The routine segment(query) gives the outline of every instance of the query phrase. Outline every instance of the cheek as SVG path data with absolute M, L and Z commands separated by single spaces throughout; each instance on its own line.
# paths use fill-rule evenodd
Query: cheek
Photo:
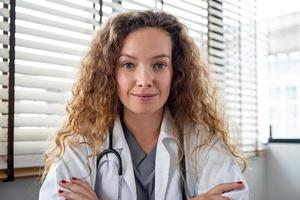
M 161 86 L 165 92 L 169 92 L 171 85 L 173 74 L 171 70 L 169 73 L 164 76 L 164 77 L 160 79 L 161 81 Z
M 120 72 L 116 72 L 115 79 L 116 77 L 117 87 L 117 91 L 119 96 L 125 93 L 127 93 L 127 89 L 128 89 L 130 84 L 130 80 L 127 78 L 129 77 L 124 74 L 125 73 Z

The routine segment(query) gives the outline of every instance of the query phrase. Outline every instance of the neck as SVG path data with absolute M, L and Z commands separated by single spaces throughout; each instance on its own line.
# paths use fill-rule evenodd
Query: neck
M 163 108 L 154 113 L 148 114 L 137 114 L 130 111 L 125 108 L 124 109 L 124 114 L 123 116 L 124 122 L 126 126 L 132 134 L 133 134 L 140 146 L 146 154 L 148 154 L 157 142 L 159 134 L 161 124 L 163 116 Z

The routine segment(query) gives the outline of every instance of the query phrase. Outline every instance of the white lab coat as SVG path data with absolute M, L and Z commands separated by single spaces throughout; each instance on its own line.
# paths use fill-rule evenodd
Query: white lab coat
M 186 134 L 185 139 L 186 164 L 187 174 L 187 192 L 190 197 L 204 193 L 219 183 L 243 181 L 245 188 L 241 190 L 237 190 L 222 194 L 232 200 L 249 200 L 249 189 L 244 177 L 238 165 L 230 154 L 224 147 L 220 141 L 216 140 L 213 147 L 194 152 L 191 157 L 189 153 L 200 142 L 194 134 Z M 157 144 L 157 148 L 155 168 L 155 200 L 181 200 L 180 176 L 178 167 L 177 152 L 178 151 L 176 141 L 171 132 L 172 117 L 169 110 L 165 108 L 165 111 Z M 87 160 L 86 156 L 91 154 L 91 150 L 85 143 L 77 147 L 67 147 L 62 159 L 52 164 L 49 172 L 40 190 L 39 200 L 51 200 L 60 199 L 57 194 L 60 187 L 58 183 L 61 179 L 69 180 L 72 176 L 85 179 L 94 189 L 96 180 L 96 158 L 94 157 Z M 125 139 L 119 117 L 114 121 L 113 138 L 113 146 L 120 154 L 123 166 L 123 176 L 121 192 L 121 200 L 137 200 L 135 181 L 130 151 Z M 107 158 L 100 161 L 100 175 L 98 175 L 100 182 L 100 200 L 117 200 L 118 192 L 118 165 L 115 157 L 110 154 Z M 103 145 L 103 149 L 108 148 L 108 140 Z M 200 131 L 198 135 L 204 134 L 200 128 L 193 131 Z M 88 161 L 90 168 L 86 165 Z

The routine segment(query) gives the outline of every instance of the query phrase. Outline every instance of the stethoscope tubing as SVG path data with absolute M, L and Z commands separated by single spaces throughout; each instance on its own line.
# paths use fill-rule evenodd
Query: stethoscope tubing
M 113 141 L 112 128 L 110 128 L 109 131 L 109 147 L 110 148 L 106 149 L 100 153 L 97 157 L 97 169 L 98 169 L 100 161 L 104 156 L 109 154 L 110 153 L 114 154 L 118 161 L 119 168 L 118 169 L 118 175 L 121 176 L 123 175 L 123 171 L 122 160 L 120 154 L 114 149 L 113 148 Z
M 114 154 L 117 159 L 119 165 L 118 172 L 119 178 L 119 183 L 118 200 L 121 200 L 121 191 L 122 181 L 123 171 L 122 160 L 120 154 L 114 149 L 113 148 L 113 133 L 112 129 L 114 128 L 110 128 L 109 131 L 109 145 L 108 149 L 103 150 L 97 157 L 96 165 L 97 167 L 97 173 L 99 170 L 100 164 L 99 166 L 100 161 L 104 156 L 109 154 L 110 153 Z M 181 181 L 182 199 L 184 200 L 189 199 L 186 192 L 186 178 L 185 161 L 185 157 L 183 153 L 183 158 L 180 164 L 180 169 L 182 173 L 183 177 L 181 176 L 180 176 Z M 180 138 L 181 143 L 183 146 L 183 138 L 184 137 Z

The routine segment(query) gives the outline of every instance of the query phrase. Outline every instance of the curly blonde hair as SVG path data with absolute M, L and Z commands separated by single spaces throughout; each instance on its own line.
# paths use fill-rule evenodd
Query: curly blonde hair
M 90 48 L 81 62 L 80 69 L 80 77 L 74 85 L 72 92 L 73 96 L 66 109 L 68 116 L 64 124 L 57 133 L 55 139 L 55 146 L 45 153 L 45 165 L 43 177 L 46 176 L 49 169 L 55 158 L 59 159 L 63 155 L 66 145 L 75 144 L 73 138 L 78 138 L 75 136 L 82 136 L 86 138 L 96 156 L 97 151 L 106 138 L 108 128 L 113 125 L 114 120 L 122 108 L 122 104 L 118 98 L 117 91 L 117 83 L 114 75 L 116 62 L 124 40 L 129 33 L 138 29 L 146 27 L 152 27 L 161 29 L 169 33 L 172 43 L 172 52 L 173 78 L 170 93 L 166 103 L 171 113 L 175 124 L 178 128 L 184 124 L 201 125 L 207 129 L 208 134 L 204 144 L 209 144 L 212 138 L 216 136 L 221 139 L 224 144 L 234 157 L 243 163 L 243 172 L 247 165 L 245 158 L 237 152 L 233 145 L 230 144 L 229 133 L 227 123 L 219 105 L 216 86 L 210 76 L 209 66 L 203 62 L 198 48 L 189 35 L 186 26 L 181 23 L 173 16 L 164 12 L 144 11 L 133 11 L 118 14 L 109 18 L 100 28 L 91 43 Z

